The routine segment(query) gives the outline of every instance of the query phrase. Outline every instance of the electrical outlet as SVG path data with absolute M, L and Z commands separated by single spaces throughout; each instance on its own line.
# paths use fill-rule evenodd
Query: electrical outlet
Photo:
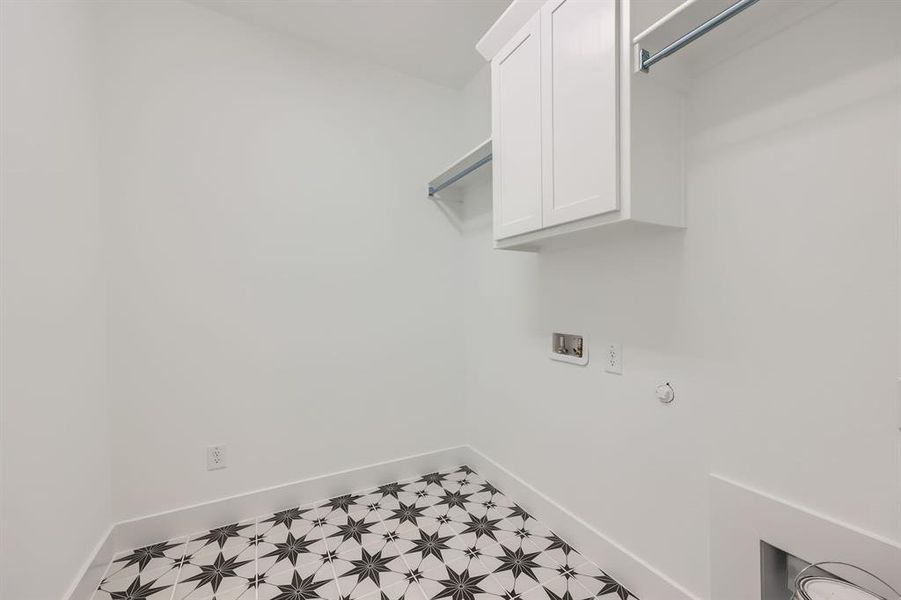
M 216 470 L 226 468 L 227 464 L 227 447 L 224 443 L 217 445 L 212 445 L 207 447 L 207 470 Z
M 622 345 L 618 343 L 611 343 L 607 345 L 605 360 L 605 371 L 614 374 L 622 374 L 623 370 L 623 366 Z

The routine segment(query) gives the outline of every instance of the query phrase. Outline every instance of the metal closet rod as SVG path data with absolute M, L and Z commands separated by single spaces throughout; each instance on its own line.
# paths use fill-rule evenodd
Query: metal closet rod
M 651 66 L 673 54 L 754 4 L 760 0 L 740 0 L 652 55 L 647 50 L 641 49 L 639 69 L 643 72 L 648 72 Z
M 491 161 L 493 155 L 489 154 L 450 178 L 444 182 L 434 187 L 429 186 L 428 194 L 430 197 L 453 184 L 472 172 Z

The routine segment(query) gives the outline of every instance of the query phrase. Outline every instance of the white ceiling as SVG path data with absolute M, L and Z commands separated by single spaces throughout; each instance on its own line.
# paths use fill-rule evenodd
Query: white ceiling
M 197 4 L 260 26 L 284 32 L 356 58 L 372 61 L 408 74 L 451 87 L 462 87 L 485 63 L 473 47 L 509 4 L 511 0 L 191 0 Z

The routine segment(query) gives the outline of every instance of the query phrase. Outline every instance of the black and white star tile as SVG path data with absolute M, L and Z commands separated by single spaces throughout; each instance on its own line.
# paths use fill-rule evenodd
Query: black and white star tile
M 539 522 L 530 513 L 465 465 L 449 471 L 430 473 L 404 481 L 387 483 L 374 489 L 352 493 L 128 551 L 114 557 L 93 600 L 444 600 L 638 600 L 634 595 Z
M 145 580 L 152 576 L 158 576 L 172 570 L 179 570 L 186 548 L 187 538 L 173 540 L 154 544 L 123 553 L 114 558 L 107 572 L 106 579 L 126 579 L 133 580 L 139 575 L 143 576 Z
M 340 600 L 340 596 L 333 570 L 327 560 L 316 563 L 309 563 L 292 568 L 261 576 L 257 586 L 257 593 L 256 600 Z

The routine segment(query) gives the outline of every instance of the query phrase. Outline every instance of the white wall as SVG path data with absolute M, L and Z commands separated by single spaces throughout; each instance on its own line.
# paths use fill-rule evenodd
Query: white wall
M 62 597 L 110 525 L 110 468 L 107 394 L 105 388 L 105 274 L 102 247 L 102 224 L 98 177 L 94 7 L 88 3 L 3 1 L 0 5 L 0 113 L 2 169 L 0 176 L 0 271 L 2 275 L 2 334 L 0 338 L 0 479 L 0 597 L 12 600 L 42 600 Z
M 707 474 L 713 470 L 891 538 L 901 539 L 901 491 L 897 412 L 898 200 L 901 195 L 901 87 L 897 3 L 844 3 L 703 75 L 689 101 L 689 228 L 684 232 L 605 233 L 579 249 L 526 254 L 491 250 L 488 187 L 467 197 L 463 233 L 424 193 L 424 182 L 458 152 L 488 135 L 487 74 L 483 71 L 462 95 L 376 67 L 344 60 L 183 2 L 128 2 L 104 7 L 95 32 L 91 4 L 3 3 L 3 136 L 2 579 L 0 597 L 59 598 L 112 518 L 128 518 L 467 440 L 702 597 L 707 596 Z M 625 375 L 606 375 L 596 360 L 584 369 L 547 360 L 548 334 L 554 330 L 585 332 L 596 354 L 605 339 L 625 344 Z M 229 444 L 229 469 L 205 472 L 204 449 L 209 442 Z M 112 432 L 109 445 L 104 380 L 104 338 L 108 329 Z M 668 408 L 653 400 L 653 385 L 672 380 L 678 401 Z M 62 523 L 66 529 L 45 564 L 32 562 Z M 104 179 L 97 177 L 98 134 Z M 104 58 L 94 69 L 95 39 Z M 110 508 L 109 449 L 114 483 Z
M 581 248 L 528 254 L 490 250 L 489 190 L 467 196 L 468 224 L 465 254 L 467 395 L 473 444 L 700 597 L 708 597 L 708 472 L 720 473 L 895 540 L 901 540 L 901 493 L 898 421 L 898 208 L 901 197 L 901 30 L 901 3 L 843 2 L 704 74 L 692 87 L 688 104 L 688 228 L 685 232 L 598 232 L 597 240 Z M 548 360 L 546 354 L 552 330 L 588 334 L 595 359 L 586 369 Z M 597 357 L 607 340 L 624 343 L 624 375 L 606 375 Z M 668 408 L 654 400 L 654 384 L 671 380 L 678 396 Z M 466 93 L 477 98 L 484 86 L 475 82 Z
M 105 23 L 107 138 L 112 256 L 111 331 L 115 516 L 128 518 L 351 467 L 456 444 L 462 440 L 462 349 L 459 234 L 425 196 L 425 183 L 451 159 L 461 140 L 456 130 L 459 93 L 378 67 L 350 62 L 185 2 L 128 2 L 110 8 Z M 205 446 L 214 443 L 228 443 L 228 469 L 205 471 Z

